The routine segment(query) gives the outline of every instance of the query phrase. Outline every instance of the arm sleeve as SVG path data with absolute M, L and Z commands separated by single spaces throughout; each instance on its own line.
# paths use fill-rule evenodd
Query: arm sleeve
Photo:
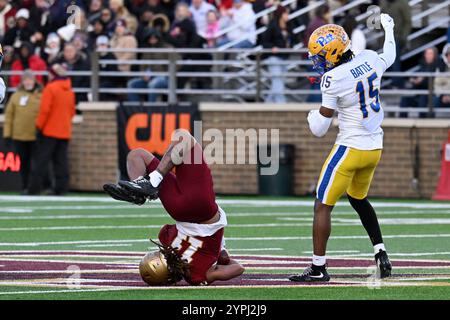
M 383 53 L 379 54 L 380 59 L 384 62 L 383 71 L 384 72 L 393 64 L 396 58 L 396 47 L 393 29 L 387 29 L 389 30 L 385 30 L 385 39 L 383 49 Z
M 336 88 L 338 84 L 333 80 L 332 76 L 330 76 L 326 74 L 325 73 L 322 77 L 320 87 L 321 87 L 322 97 L 322 106 L 331 109 L 336 110 L 338 105 L 338 98 L 337 89 L 339 88 Z

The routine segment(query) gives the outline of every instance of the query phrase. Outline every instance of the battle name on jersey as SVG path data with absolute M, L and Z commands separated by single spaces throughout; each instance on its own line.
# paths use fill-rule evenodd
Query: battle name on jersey
M 354 78 L 359 78 L 357 77 L 361 76 L 370 71 L 373 70 L 371 66 L 367 63 L 369 62 L 365 62 L 365 63 L 360 65 L 355 68 L 350 70 Z

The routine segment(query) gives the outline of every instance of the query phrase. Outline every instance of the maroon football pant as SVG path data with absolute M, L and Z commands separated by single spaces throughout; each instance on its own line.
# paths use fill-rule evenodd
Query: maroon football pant
M 161 183 L 159 191 L 159 197 L 164 207 L 171 217 L 176 221 L 198 223 L 211 219 L 216 213 L 219 210 L 215 200 L 215 194 L 213 188 L 213 182 L 211 172 L 204 158 L 202 150 L 200 145 L 196 144 L 185 157 L 185 159 L 190 159 L 190 163 L 184 163 L 176 167 L 175 175 L 172 171 L 166 175 Z M 160 161 L 155 157 L 147 167 L 147 173 L 154 171 L 157 167 Z M 197 164 L 194 160 L 197 160 Z

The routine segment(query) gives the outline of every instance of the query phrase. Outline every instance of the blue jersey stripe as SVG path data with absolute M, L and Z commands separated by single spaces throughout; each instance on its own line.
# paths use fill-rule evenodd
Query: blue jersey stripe
M 317 196 L 320 201 L 323 201 L 324 194 L 330 181 L 333 172 L 335 167 L 339 162 L 343 156 L 347 148 L 346 146 L 339 146 L 338 149 L 334 155 L 329 163 L 325 172 L 319 188 Z

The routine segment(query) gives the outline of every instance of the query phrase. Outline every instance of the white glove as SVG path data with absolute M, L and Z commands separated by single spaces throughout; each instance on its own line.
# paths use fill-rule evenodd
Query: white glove
M 393 18 L 388 15 L 388 14 L 383 13 L 381 14 L 380 15 L 380 21 L 385 31 L 386 30 L 393 30 L 395 25 Z
M 0 77 L 0 103 L 2 102 L 5 97 L 6 93 L 6 86 L 4 81 L 3 78 Z

